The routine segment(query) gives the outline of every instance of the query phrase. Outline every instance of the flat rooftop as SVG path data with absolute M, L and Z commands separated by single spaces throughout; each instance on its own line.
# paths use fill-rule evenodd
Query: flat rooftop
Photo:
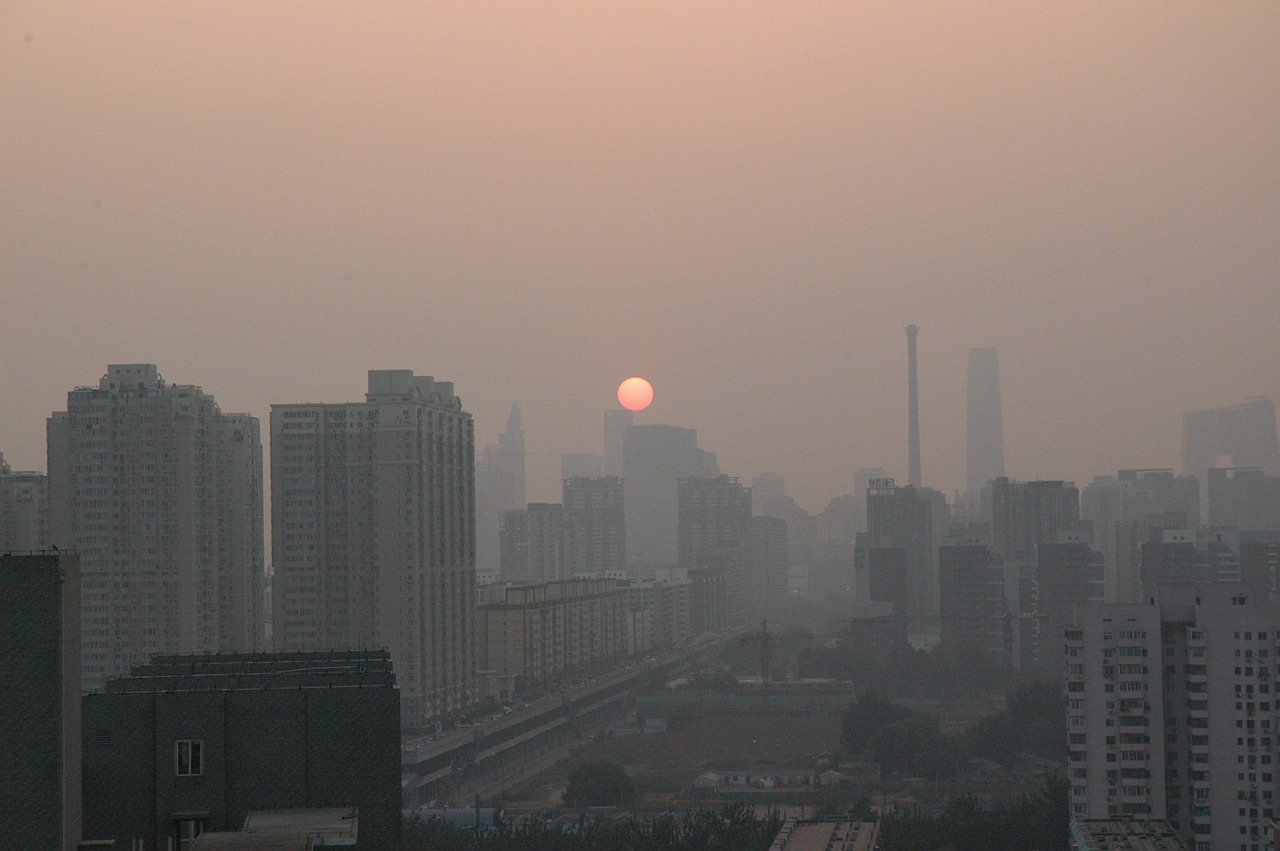
M 874 851 L 878 828 L 877 822 L 859 822 L 846 820 L 796 821 L 788 834 L 786 825 L 770 851 Z
M 292 688 L 393 687 L 395 682 L 389 655 L 385 650 L 369 651 L 293 652 L 250 654 L 230 653 L 156 656 L 149 663 L 133 667 L 129 674 L 110 680 L 103 690 L 108 693 L 171 692 Z
M 243 829 L 239 831 L 206 832 L 197 838 L 192 846 L 192 851 L 313 851 L 318 848 L 341 847 L 355 847 L 358 836 L 358 810 L 347 808 L 306 808 L 251 812 L 247 817 Z

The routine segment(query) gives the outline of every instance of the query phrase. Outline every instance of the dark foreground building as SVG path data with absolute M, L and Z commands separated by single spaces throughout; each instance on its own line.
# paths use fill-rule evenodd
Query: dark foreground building
M 74 850 L 80 839 L 80 786 L 78 780 L 80 757 L 80 603 L 79 556 L 50 552 L 0 556 L 0 836 L 0 845 L 7 848 L 56 849 Z
M 398 849 L 400 845 L 399 693 L 386 651 L 160 656 L 108 684 L 104 692 L 87 694 L 83 702 L 84 838 L 116 840 L 116 848 L 183 849 L 201 832 L 240 830 L 250 812 L 299 808 L 355 807 L 359 820 L 359 849 Z

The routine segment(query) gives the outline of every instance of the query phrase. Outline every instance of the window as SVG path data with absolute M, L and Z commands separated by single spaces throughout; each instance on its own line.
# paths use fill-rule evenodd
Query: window
M 200 819 L 183 819 L 177 821 L 177 834 L 179 842 L 179 848 L 183 851 L 187 851 L 193 847 L 196 840 L 204 830 L 204 821 Z
M 203 745 L 203 740 L 176 740 L 175 745 L 175 776 L 198 776 L 204 774 Z

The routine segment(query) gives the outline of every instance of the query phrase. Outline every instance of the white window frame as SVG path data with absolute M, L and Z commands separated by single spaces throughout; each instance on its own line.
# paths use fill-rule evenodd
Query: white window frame
M 176 777 L 189 777 L 202 776 L 204 772 L 204 740 L 188 739 L 175 740 L 174 747 L 174 772 Z

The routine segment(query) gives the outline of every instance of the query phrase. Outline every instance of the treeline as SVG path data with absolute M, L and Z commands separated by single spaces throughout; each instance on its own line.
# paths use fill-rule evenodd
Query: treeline
M 487 834 L 450 827 L 438 821 L 426 823 L 406 822 L 402 847 L 406 851 L 766 851 L 783 825 L 780 817 L 758 818 L 748 805 L 728 805 L 720 810 L 704 810 L 678 818 L 672 815 L 664 815 L 647 822 L 634 818 L 612 822 L 584 820 L 567 825 L 532 819 L 517 827 L 505 826 Z
M 1056 684 L 1030 684 L 1021 686 L 1007 697 L 1003 711 L 981 721 L 963 735 L 953 736 L 941 732 L 936 721 L 926 714 L 894 702 L 875 691 L 864 692 L 852 702 L 843 714 L 841 744 L 847 754 L 877 762 L 884 777 L 897 773 L 934 779 L 948 779 L 957 775 L 963 762 L 971 756 L 983 757 L 1008 766 L 1023 754 L 1059 761 L 1064 760 L 1067 740 L 1064 702 Z
M 989 851 L 996 848 L 1011 851 L 1064 851 L 1071 845 L 1067 818 L 1068 797 L 1066 781 L 1051 779 L 1035 794 L 1012 806 L 983 811 L 970 799 L 957 799 L 950 804 L 943 815 L 935 817 L 906 814 L 889 814 L 880 818 L 879 851 L 934 851 L 939 848 L 954 851 Z

